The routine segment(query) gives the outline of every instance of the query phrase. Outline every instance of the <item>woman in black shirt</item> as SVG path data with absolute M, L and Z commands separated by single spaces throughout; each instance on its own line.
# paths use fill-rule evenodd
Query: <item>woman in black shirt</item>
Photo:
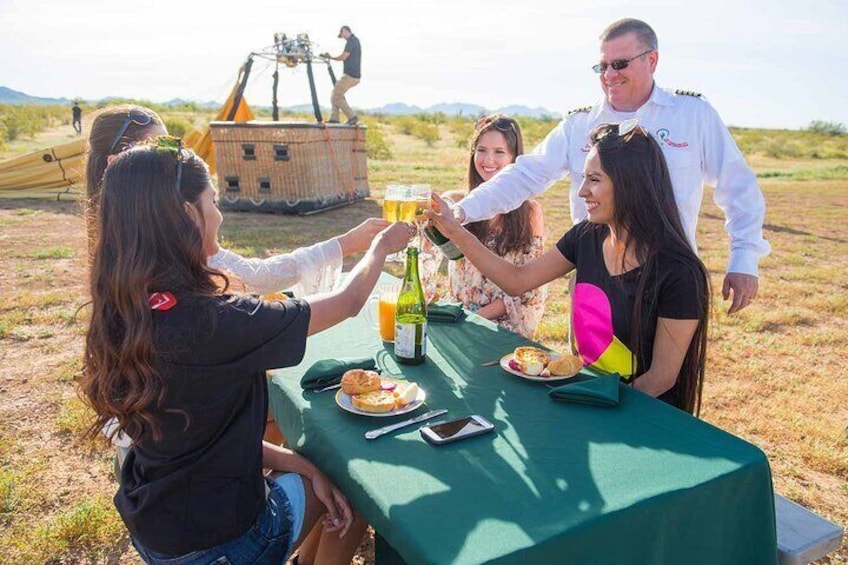
M 599 125 L 590 136 L 591 147 L 584 168 L 584 179 L 577 194 L 585 200 L 589 219 L 576 225 L 564 235 L 553 249 L 528 264 L 516 267 L 493 254 L 457 222 L 449 211 L 441 214 L 443 202 L 438 197 L 431 216 L 443 233 L 456 243 L 468 259 L 509 295 L 518 295 L 577 269 L 573 306 L 574 336 L 584 364 L 607 373 L 617 373 L 634 387 L 692 413 L 699 411 L 705 361 L 709 292 L 707 271 L 687 242 L 681 223 L 666 162 L 656 141 L 632 119 L 620 124 Z
M 149 563 L 282 563 L 317 525 L 310 552 L 333 562 L 349 563 L 366 526 L 354 513 L 344 495 L 314 465 L 296 453 L 262 441 L 268 402 L 265 370 L 295 365 L 302 359 L 307 335 L 326 329 L 359 311 L 377 280 L 386 255 L 403 249 L 409 238 L 408 226 L 396 223 L 379 234 L 339 291 L 306 300 L 269 301 L 227 293 L 228 279 L 207 265 L 206 258 L 218 250 L 217 236 L 222 217 L 216 206 L 216 194 L 204 162 L 173 139 L 160 138 L 155 145 L 134 147 L 118 155 L 106 169 L 100 198 L 98 234 L 91 274 L 92 316 L 86 339 L 84 375 L 80 387 L 98 416 L 88 432 L 94 437 L 110 418 L 135 442 L 121 470 L 121 484 L 114 500 L 140 554 Z M 263 479 L 263 467 L 289 474 Z

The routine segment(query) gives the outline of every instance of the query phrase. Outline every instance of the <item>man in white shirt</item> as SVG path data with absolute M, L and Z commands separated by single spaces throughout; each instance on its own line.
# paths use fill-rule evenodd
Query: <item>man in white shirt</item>
M 576 195 L 582 180 L 583 165 L 589 149 L 588 136 L 593 127 L 605 123 L 617 123 L 633 118 L 657 139 L 667 161 L 682 222 L 693 248 L 704 183 L 714 186 L 714 199 L 726 216 L 725 228 L 730 237 L 730 259 L 722 290 L 724 299 L 733 298 L 728 312 L 732 314 L 748 306 L 756 296 L 758 288 L 758 260 L 769 253 L 770 247 L 762 235 L 765 207 L 764 198 L 753 173 L 715 110 L 699 94 L 659 88 L 652 79 L 659 58 L 656 34 L 645 22 L 624 18 L 608 26 L 600 36 L 600 61 L 593 68 L 599 75 L 604 98 L 593 106 L 571 111 L 531 153 L 522 156 L 492 179 L 476 188 L 455 207 L 454 212 L 463 223 L 479 221 L 514 209 L 568 174 L 571 181 L 571 219 L 576 223 L 586 218 L 584 202 Z

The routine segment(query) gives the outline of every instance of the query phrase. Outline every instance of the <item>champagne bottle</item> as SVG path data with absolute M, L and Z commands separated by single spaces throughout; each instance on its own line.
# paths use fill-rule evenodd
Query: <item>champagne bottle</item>
M 395 335 L 394 350 L 396 359 L 399 363 L 412 365 L 424 363 L 426 355 L 427 308 L 423 290 L 418 273 L 418 249 L 412 246 L 407 249 L 407 258 L 405 276 L 397 301 L 395 320 Z
M 458 247 L 448 238 L 437 229 L 436 226 L 431 223 L 422 230 L 427 239 L 439 248 L 443 254 L 451 260 L 458 260 L 463 258 L 464 256 Z

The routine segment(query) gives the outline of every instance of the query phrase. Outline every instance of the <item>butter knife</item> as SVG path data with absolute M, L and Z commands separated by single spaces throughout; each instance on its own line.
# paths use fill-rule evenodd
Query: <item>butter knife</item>
M 447 408 L 431 411 L 411 419 L 406 420 L 366 432 L 365 437 L 370 440 L 404 427 L 430 419 L 444 414 L 448 412 Z

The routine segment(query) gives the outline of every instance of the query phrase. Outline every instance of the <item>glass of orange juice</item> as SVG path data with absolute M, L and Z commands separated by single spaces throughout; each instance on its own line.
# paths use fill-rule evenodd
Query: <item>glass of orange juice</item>
M 401 281 L 391 283 L 386 283 L 379 285 L 370 298 L 366 307 L 365 313 L 366 317 L 379 332 L 382 341 L 387 342 L 394 342 L 395 320 L 395 313 L 398 295 L 401 285 Z

